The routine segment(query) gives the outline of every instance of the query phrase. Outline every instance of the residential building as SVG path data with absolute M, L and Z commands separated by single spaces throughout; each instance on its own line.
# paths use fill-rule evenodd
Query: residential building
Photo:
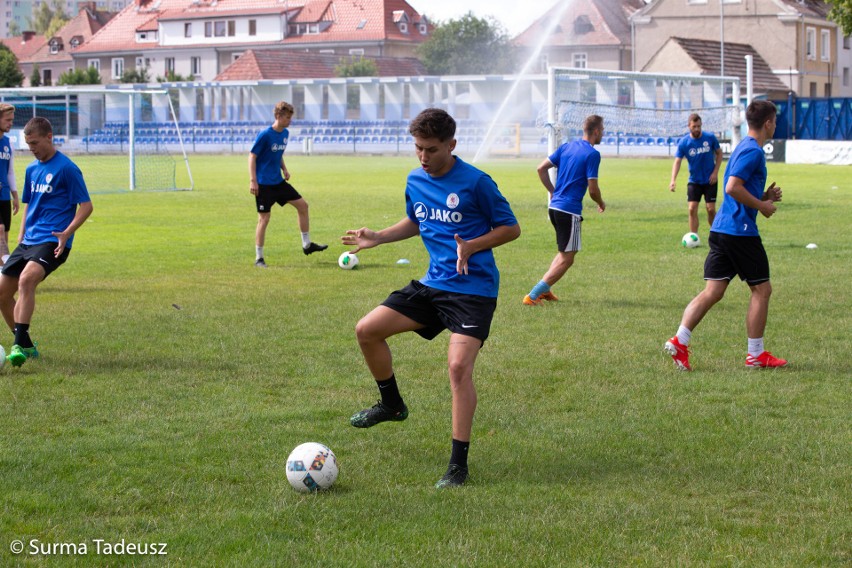
M 852 87 L 842 88 L 842 68 L 838 69 L 838 47 L 840 30 L 835 23 L 826 19 L 830 6 L 822 0 L 655 0 L 634 14 L 630 20 L 633 28 L 635 69 L 677 73 L 685 70 L 678 56 L 667 62 L 666 54 L 676 54 L 671 38 L 684 38 L 713 41 L 719 47 L 717 72 L 727 75 L 736 67 L 742 68 L 734 59 L 741 56 L 729 50 L 728 44 L 746 44 L 752 46 L 787 90 L 806 97 L 852 95 Z M 846 59 L 845 68 L 849 69 L 851 57 Z
M 529 55 L 543 42 L 538 64 L 532 68 L 532 72 L 545 73 L 548 65 L 581 68 L 631 70 L 632 50 L 631 28 L 629 21 L 630 16 L 646 5 L 644 0 L 588 0 L 581 2 L 555 2 L 552 8 L 514 39 L 513 43 Z
M 358 55 L 369 57 L 413 57 L 417 46 L 427 39 L 432 29 L 431 24 L 404 0 L 135 0 L 73 54 L 77 68 L 99 65 L 104 83 L 117 83 L 126 68 L 148 68 L 151 78 L 164 77 L 174 74 L 196 81 L 212 81 L 249 50 L 272 50 L 316 53 L 341 56 Z
M 33 11 L 39 7 L 43 2 L 48 2 L 52 9 L 56 5 L 50 0 L 0 0 L 0 34 L 0 38 L 10 37 L 9 32 L 10 25 L 13 21 L 21 31 L 28 30 L 32 28 Z M 61 0 L 60 7 L 66 15 L 72 16 L 79 13 L 80 9 L 89 5 L 94 10 L 102 12 L 117 12 L 134 0 Z
M 46 43 L 46 38 L 42 35 L 37 35 L 32 31 L 25 31 L 22 35 L 14 37 L 0 39 L 0 42 L 10 49 L 18 61 L 19 68 L 25 76 L 24 85 L 29 85 L 30 74 L 32 71 L 32 65 L 27 65 L 26 63 L 32 55 L 41 50 Z

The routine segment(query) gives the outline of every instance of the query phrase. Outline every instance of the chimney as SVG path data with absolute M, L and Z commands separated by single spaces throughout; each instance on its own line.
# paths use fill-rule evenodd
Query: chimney
M 29 31 L 23 31 L 22 34 L 22 43 L 25 43 L 30 40 L 36 35 L 35 31 L 31 31 L 27 30 Z

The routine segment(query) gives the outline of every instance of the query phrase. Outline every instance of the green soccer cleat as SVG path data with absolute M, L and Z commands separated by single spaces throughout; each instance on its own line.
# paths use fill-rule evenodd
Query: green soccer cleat
M 350 418 L 351 425 L 357 428 L 369 428 L 381 422 L 390 421 L 404 421 L 408 416 L 408 410 L 405 405 L 399 410 L 394 410 L 386 406 L 380 401 L 372 407 L 358 412 Z
M 12 346 L 10 353 L 6 358 L 9 363 L 15 367 L 21 367 L 27 359 L 39 357 L 39 353 L 35 345 L 30 348 L 23 348 L 16 344 Z

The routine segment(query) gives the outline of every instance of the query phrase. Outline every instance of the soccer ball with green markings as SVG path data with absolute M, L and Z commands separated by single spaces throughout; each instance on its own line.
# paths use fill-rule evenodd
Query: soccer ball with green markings
M 358 266 L 359 260 L 355 254 L 349 252 L 345 252 L 340 255 L 338 260 L 338 264 L 342 269 L 346 270 L 350 270 Z
M 338 467 L 335 455 L 329 447 L 319 443 L 310 442 L 299 445 L 292 451 L 287 460 L 286 471 L 288 480 L 294 489 L 299 492 L 314 492 L 331 488 L 338 475 Z
M 700 246 L 700 240 L 698 234 L 691 232 L 684 234 L 681 245 L 687 248 L 694 248 Z

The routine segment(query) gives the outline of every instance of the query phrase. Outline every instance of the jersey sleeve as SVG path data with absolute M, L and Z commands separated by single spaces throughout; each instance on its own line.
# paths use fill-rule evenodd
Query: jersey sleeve
M 683 137 L 682 139 L 678 141 L 676 148 L 675 154 L 675 158 L 684 158 L 686 155 L 684 146 L 685 146 Z
M 513 226 L 519 224 L 506 198 L 502 195 L 494 181 L 487 175 L 482 175 L 477 182 L 476 191 L 479 206 L 484 216 L 490 220 L 491 227 L 504 226 Z
M 81 170 L 76 165 L 72 163 L 66 169 L 65 173 L 70 197 L 73 203 L 78 204 L 91 201 Z
M 598 179 L 599 166 L 601 161 L 601 156 L 599 152 L 595 151 L 588 156 L 586 164 L 586 175 L 587 179 Z
M 253 154 L 257 156 L 261 155 L 266 146 L 265 141 L 264 131 L 258 134 L 252 147 L 250 151 Z
M 558 147 L 548 158 L 553 165 L 558 168 L 560 161 L 564 144 Z
M 762 148 L 747 148 L 740 154 L 739 159 L 732 164 L 729 163 L 728 169 L 726 172 L 726 178 L 733 176 L 745 180 L 750 179 L 754 173 L 757 167 L 762 166 L 763 151 Z

